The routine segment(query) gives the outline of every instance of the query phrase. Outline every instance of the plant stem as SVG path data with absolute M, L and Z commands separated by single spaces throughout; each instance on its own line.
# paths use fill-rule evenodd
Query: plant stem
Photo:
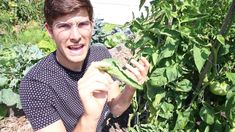
M 212 65 L 216 63 L 213 62 L 217 62 L 217 58 L 213 57 L 216 56 L 213 54 L 218 54 L 218 52 L 211 52 L 211 53 L 208 58 L 208 59 L 205 64 L 202 70 L 202 71 L 199 76 L 199 80 L 197 84 L 195 92 L 197 92 L 201 93 L 202 89 L 203 91 L 204 89 L 205 88 L 201 87 L 204 79 L 206 75 L 210 70 L 211 72 Z M 233 19 L 235 18 L 235 0 L 233 0 L 233 1 L 223 22 L 221 29 L 219 33 L 220 34 L 223 36 L 225 36 L 228 32 L 230 27 L 231 27 Z M 214 50 L 217 51 L 218 51 L 221 45 L 217 40 L 213 45 Z M 196 98 L 196 96 L 198 96 L 199 95 L 195 93 L 193 99 L 191 101 L 189 106 L 193 103 Z

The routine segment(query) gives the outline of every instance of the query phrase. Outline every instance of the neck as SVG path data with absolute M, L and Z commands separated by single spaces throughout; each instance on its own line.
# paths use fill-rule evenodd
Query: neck
M 61 57 L 63 56 L 57 52 L 56 53 L 56 60 L 63 66 L 68 69 L 73 71 L 78 72 L 82 70 L 83 62 L 84 61 L 80 62 L 77 62 L 77 63 L 69 61 L 70 60 L 65 59 L 65 57 Z

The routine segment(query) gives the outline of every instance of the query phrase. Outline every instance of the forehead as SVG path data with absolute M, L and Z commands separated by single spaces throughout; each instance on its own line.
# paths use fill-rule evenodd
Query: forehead
M 55 19 L 53 23 L 62 22 L 78 21 L 85 20 L 89 20 L 89 16 L 87 10 L 83 8 L 82 8 L 78 9 L 78 10 L 74 12 L 60 17 L 56 19 Z

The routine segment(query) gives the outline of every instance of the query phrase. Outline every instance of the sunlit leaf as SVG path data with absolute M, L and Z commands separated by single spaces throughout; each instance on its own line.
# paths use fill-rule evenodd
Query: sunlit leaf
M 219 42 L 223 45 L 225 45 L 225 38 L 221 35 L 217 35 L 216 37 Z
M 202 68 L 204 65 L 209 56 L 210 52 L 207 48 L 201 47 L 196 46 L 198 45 L 194 45 L 193 49 L 193 53 L 194 61 L 199 72 L 200 73 L 202 69 Z
M 232 126 L 235 128 L 235 94 L 234 91 L 232 95 L 231 93 L 229 97 L 228 95 L 225 105 L 225 111 L 226 117 L 227 117 L 230 124 Z
M 166 68 L 166 75 L 169 83 L 170 82 L 171 82 L 175 80 L 180 76 L 178 68 L 178 65 L 176 64 L 172 66 Z
M 226 72 L 226 76 L 229 80 L 233 82 L 234 85 L 235 83 L 235 73 Z
M 185 128 L 187 124 L 190 120 L 190 114 L 191 110 L 189 109 L 182 112 L 180 111 L 177 111 L 177 118 L 176 123 L 174 129 L 175 130 L 181 130 Z
M 174 38 L 168 37 L 167 38 L 165 44 L 162 49 L 161 56 L 161 58 L 166 58 L 170 57 L 174 54 L 176 47 L 175 46 L 176 40 L 172 39 Z
M 8 82 L 8 78 L 6 76 L 0 75 L 0 87 L 1 87 L 7 84 Z
M 19 99 L 19 95 L 15 93 L 10 89 L 2 89 L 0 92 L 0 102 L 1 102 L 7 105 L 8 106 L 12 106 L 18 103 L 16 102 L 20 102 L 18 101 Z
M 215 112 L 213 108 L 213 107 L 206 105 L 204 105 L 200 110 L 199 114 L 200 114 L 201 119 L 207 123 L 207 124 L 212 125 L 214 123 L 215 117 Z
M 163 118 L 168 119 L 172 117 L 173 115 L 174 105 L 173 105 L 169 103 L 164 102 L 164 104 L 163 102 L 160 106 L 160 109 L 161 113 L 160 111 L 159 116 L 161 116 Z
M 187 79 L 183 79 L 183 80 L 177 83 L 175 90 L 178 91 L 183 92 L 187 92 L 191 91 L 192 87 L 192 83 Z
M 152 55 L 152 56 L 153 65 L 156 65 L 159 60 L 159 56 L 157 52 L 154 52 Z
M 165 70 L 167 69 L 163 68 L 158 68 L 154 70 L 149 79 L 150 84 L 153 86 L 159 87 L 167 84 L 167 78 L 165 76 Z
M 158 108 L 161 101 L 165 96 L 166 94 L 166 92 L 162 92 L 164 91 L 157 93 L 155 96 L 155 98 L 152 104 L 153 106 L 153 107 L 157 109 Z

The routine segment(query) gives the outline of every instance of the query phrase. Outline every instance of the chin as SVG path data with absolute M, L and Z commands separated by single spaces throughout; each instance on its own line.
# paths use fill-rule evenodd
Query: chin
M 76 56 L 69 57 L 69 59 L 68 60 L 73 63 L 80 63 L 84 61 L 86 57 L 84 54 L 83 56 L 74 57 Z

